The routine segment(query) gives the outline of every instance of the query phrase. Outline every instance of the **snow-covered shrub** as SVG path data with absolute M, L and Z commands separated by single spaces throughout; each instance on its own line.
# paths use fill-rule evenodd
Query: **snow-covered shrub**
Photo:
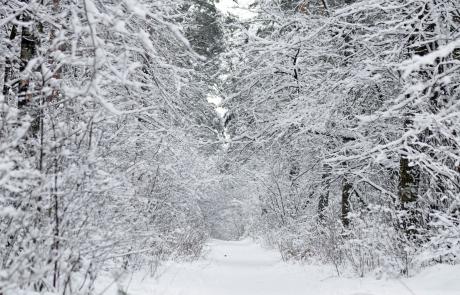
M 228 80 L 229 99 L 226 105 L 235 115 L 228 128 L 234 135 L 235 141 L 231 150 L 237 155 L 246 155 L 250 149 L 253 160 L 240 156 L 259 187 L 260 213 L 257 229 L 274 245 L 278 246 L 285 258 L 303 258 L 307 252 L 342 269 L 351 268 L 360 276 L 373 272 L 392 275 L 412 275 L 420 266 L 437 262 L 458 262 L 458 212 L 460 147 L 459 140 L 460 121 L 459 112 L 459 1 L 412 0 L 338 1 L 328 6 L 325 1 L 313 7 L 305 3 L 295 7 L 268 0 L 253 5 L 260 14 L 232 35 L 236 53 L 231 65 L 237 78 Z M 316 217 L 312 223 L 303 216 Z
M 433 212 L 433 218 L 429 225 L 430 229 L 433 233 L 428 242 L 422 247 L 422 254 L 417 260 L 423 265 L 430 265 L 436 263 L 449 263 L 456 264 L 460 263 L 460 219 L 457 213 L 450 215 L 443 212 Z
M 352 269 L 357 275 L 362 276 L 372 273 L 378 276 L 386 275 L 391 276 L 410 275 L 417 266 L 415 262 L 418 253 L 417 241 L 408 239 L 406 233 L 402 228 L 398 228 L 397 220 L 397 216 L 391 216 L 391 213 L 382 208 L 375 207 L 371 210 L 350 216 L 351 222 L 350 227 L 344 230 L 344 236 L 343 243 L 341 247 L 345 258 Z
M 40 284 L 43 274 L 35 274 L 34 268 L 41 269 L 45 273 L 51 269 L 47 263 L 48 255 L 43 244 L 50 242 L 45 236 L 49 229 L 40 222 L 46 213 L 46 208 L 40 196 L 35 192 L 42 180 L 40 173 L 34 167 L 33 158 L 28 158 L 21 148 L 30 125 L 31 118 L 21 117 L 18 109 L 7 104 L 4 96 L 0 94 L 0 245 L 0 290 L 8 290 L 33 284 Z M 23 266 L 28 264 L 32 266 L 27 268 Z
M 1 70 L 0 136 L 0 293 L 22 289 L 61 294 L 86 294 L 91 292 L 91 283 L 101 270 L 136 267 L 177 257 L 198 258 L 207 235 L 201 211 L 197 201 L 203 183 L 192 179 L 206 179 L 206 160 L 199 142 L 211 136 L 203 126 L 215 116 L 204 98 L 208 87 L 202 82 L 205 75 L 195 70 L 204 59 L 195 52 L 184 35 L 180 23 L 184 21 L 186 1 L 97 1 L 89 0 L 27 1 L 11 0 L 0 4 L 2 23 L 0 32 Z

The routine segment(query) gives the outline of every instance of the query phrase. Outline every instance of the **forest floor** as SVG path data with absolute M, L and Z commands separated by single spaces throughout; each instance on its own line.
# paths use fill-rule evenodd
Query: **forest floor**
M 460 295 L 460 266 L 440 265 L 426 269 L 414 277 L 401 279 L 377 279 L 369 277 L 361 278 L 342 276 L 338 277 L 333 268 L 319 265 L 308 265 L 294 264 L 282 262 L 278 252 L 266 249 L 249 240 L 235 241 L 212 240 L 208 244 L 206 253 L 203 258 L 196 262 L 190 263 L 171 263 L 163 267 L 157 278 L 153 278 L 143 273 L 136 273 L 124 279 L 123 287 L 129 295 L 302 295 L 431 295 Z M 110 284 L 108 280 L 99 282 L 98 286 L 102 291 L 104 284 Z M 116 295 L 116 288 L 111 287 L 106 294 Z

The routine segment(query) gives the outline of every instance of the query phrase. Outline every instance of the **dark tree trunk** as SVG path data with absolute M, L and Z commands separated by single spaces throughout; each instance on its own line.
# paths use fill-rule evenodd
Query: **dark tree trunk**
M 352 184 L 350 183 L 346 177 L 344 177 L 342 181 L 342 192 L 341 213 L 341 217 L 342 223 L 344 227 L 348 227 L 350 222 L 349 218 L 350 208 L 350 198 L 353 188 Z
M 324 212 L 327 207 L 328 207 L 329 201 L 329 194 L 330 180 L 331 168 L 328 164 L 323 164 L 322 180 L 321 185 L 321 192 L 319 197 L 318 206 L 318 215 L 320 220 L 324 220 L 325 217 Z
M 399 171 L 400 169 L 399 192 L 399 196 L 401 204 L 404 208 L 404 205 L 409 203 L 416 202 L 418 197 L 418 190 L 420 175 L 419 169 L 415 166 L 411 166 L 410 161 L 406 155 L 402 155 L 400 159 L 400 164 Z
M 32 59 L 35 55 L 36 41 L 35 37 L 31 29 L 24 25 L 22 28 L 21 40 L 21 44 L 20 59 L 21 60 L 20 69 L 21 73 L 25 70 L 28 64 Z M 21 79 L 18 90 L 19 94 L 18 104 L 18 108 L 23 108 L 31 103 L 31 95 L 28 93 L 29 89 L 29 79 Z M 23 22 L 29 22 L 31 17 L 24 15 L 22 19 Z
M 420 169 L 416 163 L 412 163 L 409 157 L 408 150 L 404 149 L 400 158 L 399 165 L 399 181 L 398 192 L 400 204 L 400 208 L 405 212 L 402 224 L 408 235 L 413 237 L 417 231 L 416 228 L 421 222 L 421 218 L 418 213 L 416 206 L 418 202 L 419 190 L 419 186 L 421 175 Z M 427 2 L 421 9 L 419 16 L 420 24 L 414 27 L 408 39 L 408 57 L 410 58 L 416 55 L 421 56 L 427 55 L 431 50 L 435 50 L 438 46 L 436 41 L 430 40 L 435 34 L 436 26 L 434 22 L 429 23 L 430 6 Z M 405 132 L 413 129 L 413 117 L 418 110 L 408 110 L 404 117 L 403 127 Z M 429 79 L 430 73 L 421 70 L 418 74 Z M 419 134 L 417 140 L 421 141 L 425 141 L 423 134 Z M 408 146 L 412 149 L 417 149 L 409 141 Z M 432 97 L 431 101 L 436 101 L 435 97 Z M 417 153 L 422 153 L 422 150 L 418 150 Z
M 33 29 L 25 25 L 21 29 L 20 57 L 20 71 L 22 76 L 23 76 L 19 82 L 18 93 L 18 108 L 24 110 L 30 114 L 34 121 L 31 123 L 30 132 L 32 136 L 36 136 L 39 130 L 40 126 L 39 118 L 37 118 L 36 109 L 33 105 L 33 98 L 30 87 L 30 80 L 24 72 L 28 64 L 33 58 L 36 54 L 36 50 L 37 40 L 34 34 Z M 22 22 L 27 23 L 32 20 L 26 11 L 22 16 Z
M 6 97 L 7 97 L 10 91 L 9 82 L 13 75 L 13 65 L 10 57 L 7 56 L 5 59 L 4 80 L 3 88 L 2 90 L 2 94 Z M 17 26 L 15 25 L 14 24 L 11 30 L 10 37 L 9 36 L 10 41 L 14 40 L 17 34 Z M 10 45 L 8 45 L 9 49 Z

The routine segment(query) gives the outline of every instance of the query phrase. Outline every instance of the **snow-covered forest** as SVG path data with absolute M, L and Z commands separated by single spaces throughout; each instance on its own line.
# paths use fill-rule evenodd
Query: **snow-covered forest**
M 32 294 L 79 295 L 232 294 L 236 295 L 353 294 L 394 294 L 460 295 L 460 73 L 460 0 L 0 0 L 0 295 Z M 161 290 L 141 289 L 131 292 L 126 286 L 126 276 L 140 273 L 156 279 L 147 282 L 153 285 L 179 267 L 189 280 L 203 269 L 195 263 L 252 267 L 263 270 L 245 273 L 247 268 L 202 272 L 200 291 L 189 289 L 166 293 L 187 279 L 171 282 Z M 306 266 L 332 270 L 326 277 L 402 282 L 404 289 L 370 283 L 367 293 L 340 287 L 342 280 L 328 285 L 313 268 L 303 273 Z M 271 282 L 270 289 L 232 289 L 232 284 L 257 274 Z M 206 291 L 206 283 L 220 274 L 226 291 Z M 429 291 L 411 289 L 431 279 L 439 283 Z M 329 287 L 309 290 L 309 279 Z M 301 282 L 296 290 L 291 280 Z M 442 276 L 431 275 L 441 269 Z

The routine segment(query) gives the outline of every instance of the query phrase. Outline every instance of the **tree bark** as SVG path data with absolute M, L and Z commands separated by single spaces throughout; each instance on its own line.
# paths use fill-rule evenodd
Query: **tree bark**
M 37 40 L 33 32 L 33 29 L 28 27 L 27 25 L 23 25 L 21 32 L 20 55 L 20 71 L 23 76 L 19 82 L 18 93 L 18 102 L 17 104 L 19 109 L 27 109 L 33 120 L 30 127 L 30 132 L 32 136 L 36 136 L 39 130 L 40 126 L 40 122 L 33 105 L 33 98 L 30 89 L 30 79 L 26 76 L 24 72 L 28 64 L 33 58 L 36 54 L 36 50 Z M 22 16 L 22 22 L 26 23 L 31 21 L 31 19 L 27 12 L 24 12 Z
M 329 194 L 330 180 L 331 168 L 328 164 L 323 164 L 322 180 L 321 185 L 321 192 L 319 197 L 318 206 L 318 214 L 320 221 L 324 220 L 325 218 L 324 212 L 327 207 L 328 207 L 329 201 Z
M 21 73 L 25 70 L 28 64 L 32 59 L 35 55 L 36 47 L 36 39 L 31 29 L 23 25 L 21 35 L 21 42 L 20 61 L 21 59 L 20 69 Z M 19 95 L 18 102 L 18 108 L 23 108 L 31 103 L 31 96 L 28 92 L 30 83 L 29 79 L 21 79 L 18 91 Z M 30 22 L 30 17 L 25 13 L 22 18 L 22 22 Z
M 399 183 L 398 187 L 399 193 L 400 208 L 405 212 L 402 223 L 402 227 L 406 230 L 408 236 L 413 237 L 416 232 L 415 226 L 419 225 L 421 220 L 415 207 L 418 200 L 421 172 L 418 166 L 410 160 L 407 149 L 403 149 L 403 153 L 400 158 L 399 165 Z M 429 39 L 434 37 L 436 26 L 434 22 L 429 23 L 429 16 L 431 7 L 429 1 L 422 6 L 418 19 L 421 24 L 414 25 L 413 30 L 410 34 L 408 40 L 408 57 L 411 58 L 416 55 L 420 56 L 424 56 L 438 47 L 437 41 Z M 410 108 L 404 116 L 403 128 L 405 133 L 413 128 L 413 118 L 416 114 L 418 110 L 410 110 Z M 417 74 L 429 78 L 430 74 L 423 70 Z M 423 135 L 419 134 L 417 140 L 424 141 Z M 409 141 L 408 146 L 415 149 Z M 417 153 L 422 153 L 423 151 L 418 150 Z M 431 101 L 435 100 L 433 96 Z
M 343 226 L 347 228 L 348 227 L 350 222 L 349 218 L 350 208 L 350 196 L 352 192 L 353 188 L 353 186 L 348 180 L 345 176 L 342 181 L 342 192 L 341 213 L 341 218 Z
M 8 95 L 10 90 L 10 86 L 8 85 L 9 81 L 13 75 L 13 67 L 12 63 L 11 58 L 7 56 L 5 59 L 4 79 L 3 90 L 2 88 L 2 93 L 6 98 Z M 10 41 L 14 40 L 17 34 L 17 26 L 13 24 L 9 38 Z M 8 45 L 9 49 L 10 45 Z

